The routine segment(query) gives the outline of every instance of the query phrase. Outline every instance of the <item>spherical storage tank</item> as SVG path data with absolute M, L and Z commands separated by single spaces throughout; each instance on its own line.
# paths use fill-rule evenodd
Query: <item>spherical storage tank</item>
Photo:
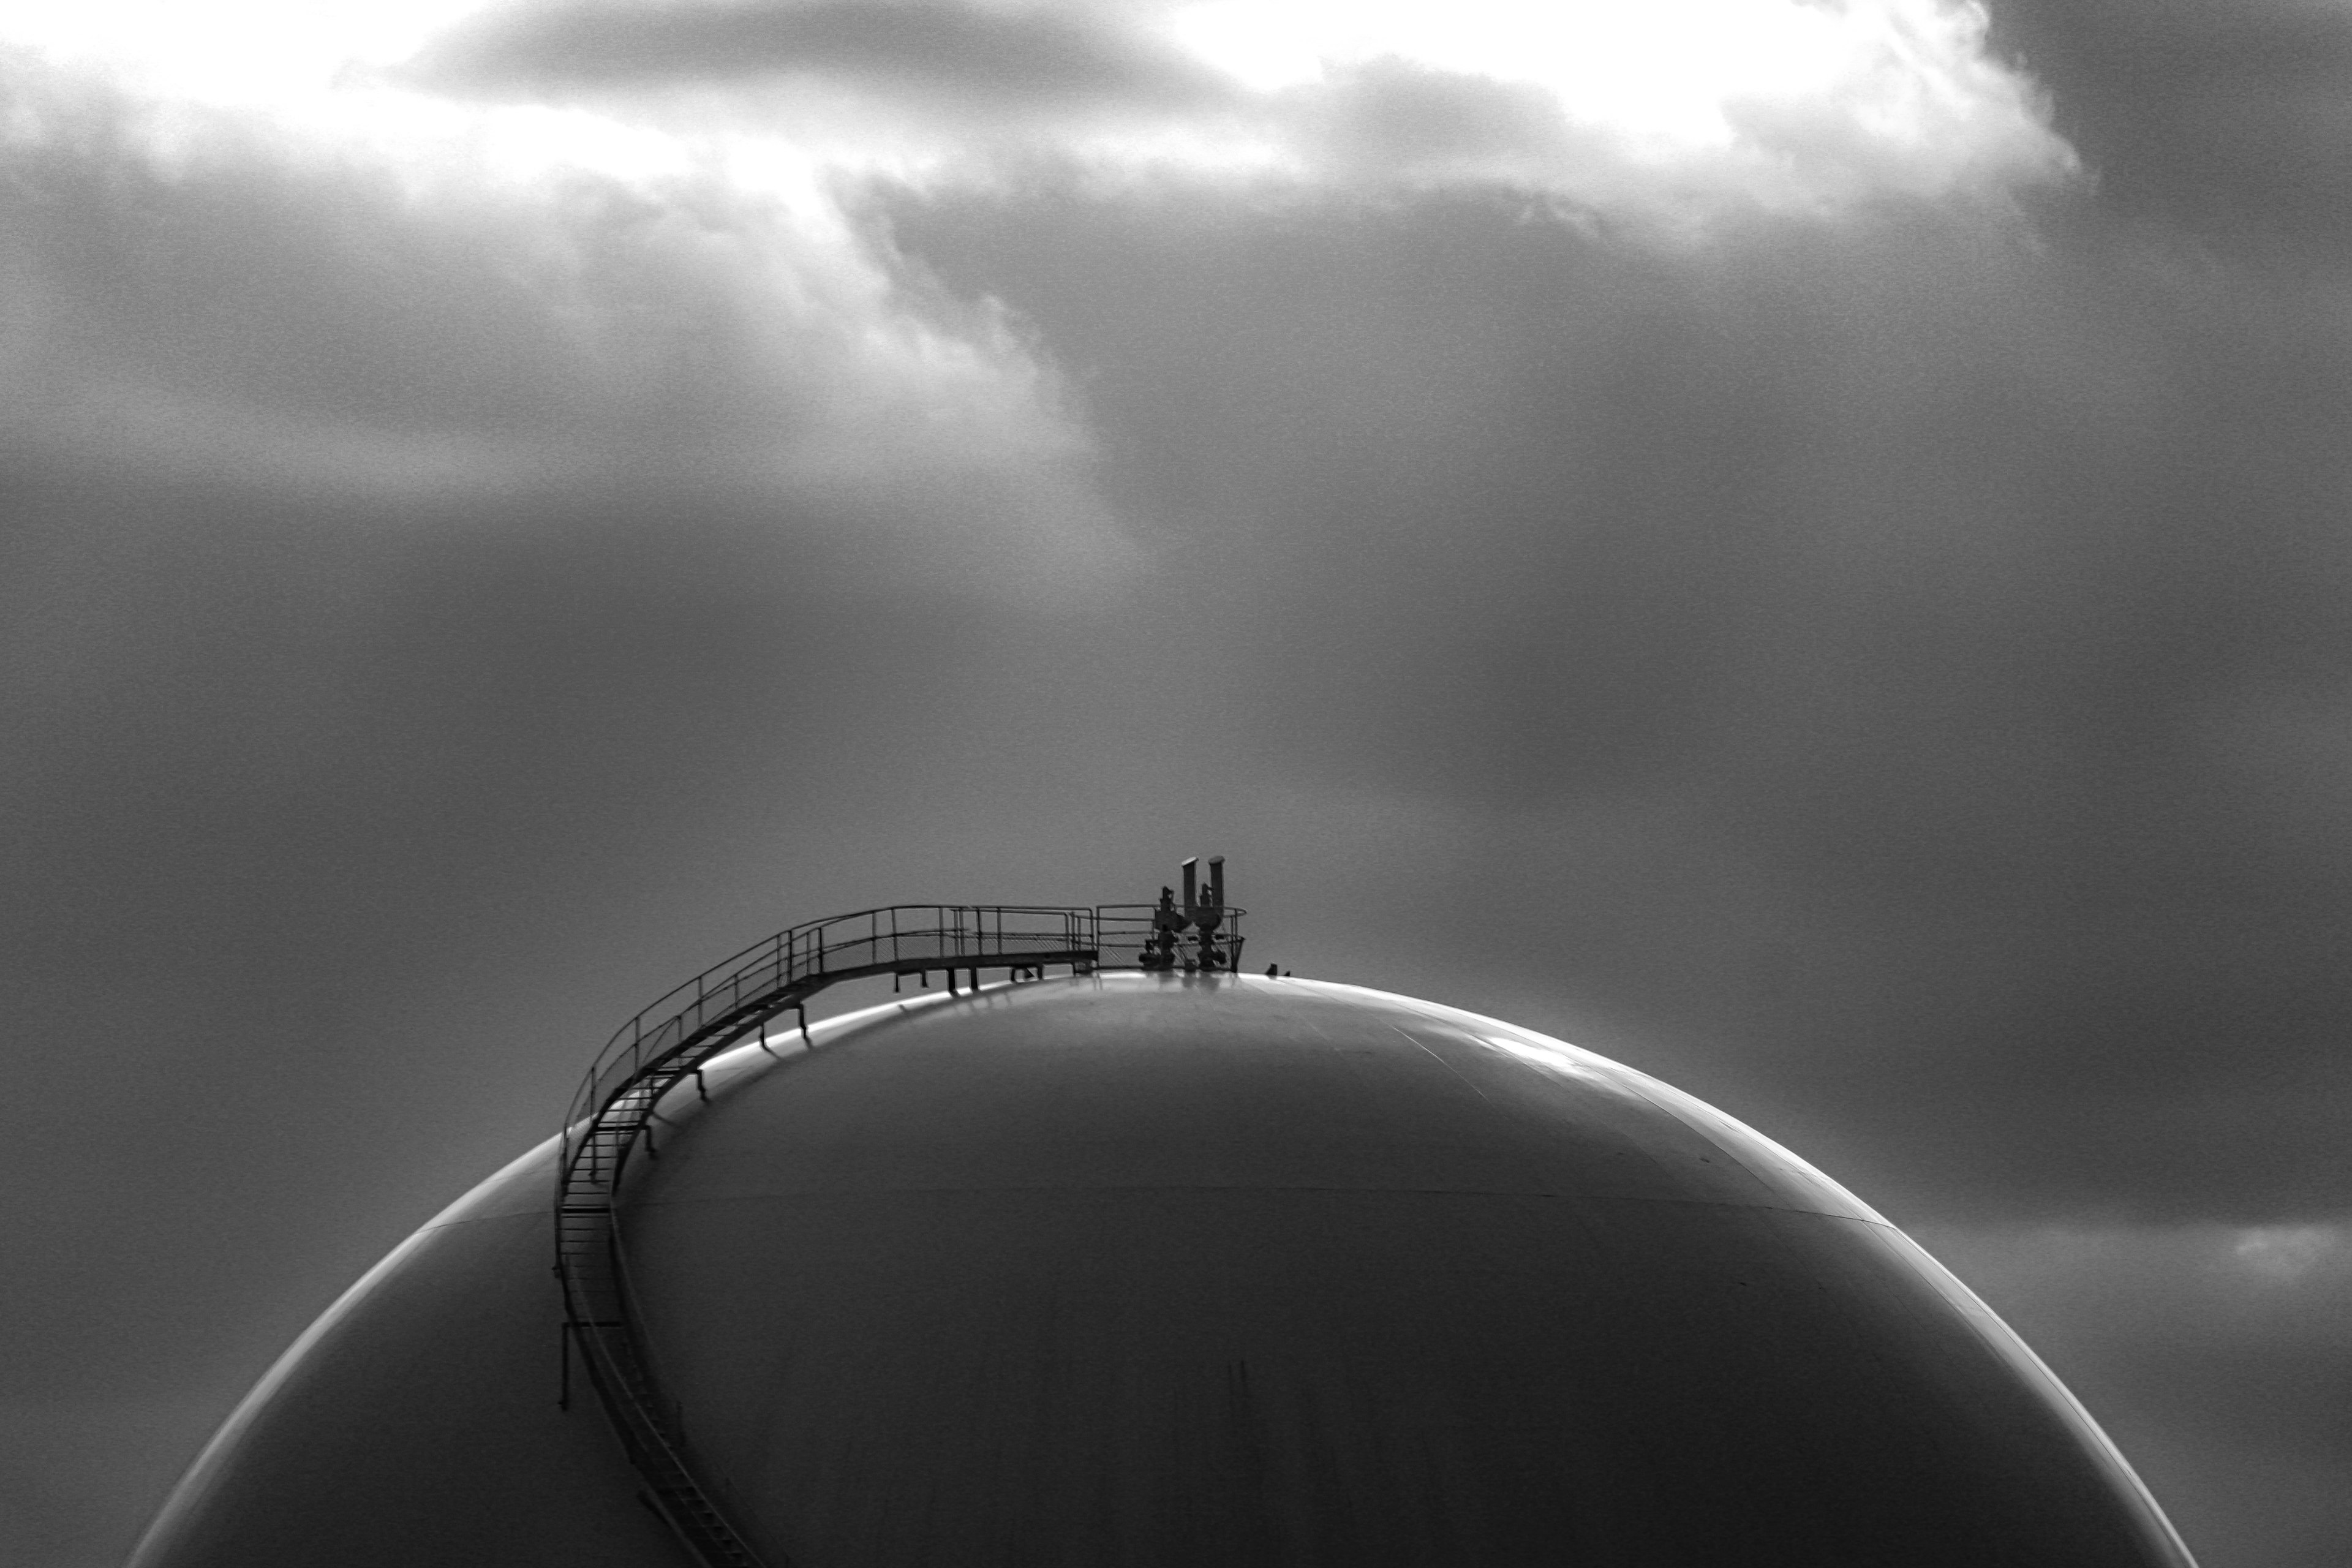
M 617 1211 L 646 1387 L 743 1555 L 700 1557 L 812 1568 L 992 1565 L 1559 1565 L 1563 1567 L 2187 1568 L 2189 1557 L 2119 1455 L 2036 1358 L 1965 1289 L 1865 1205 L 1781 1148 L 1686 1095 L 1597 1056 L 1487 1017 L 1349 985 L 1234 973 L 1107 970 L 923 994 L 724 1051 L 660 1100 L 655 1152 L 629 1168 Z M 696 1561 L 565 1347 L 552 1228 L 553 1145 L 495 1174 L 396 1250 L 313 1326 L 238 1409 L 166 1505 L 133 1568 L 683 1567 Z

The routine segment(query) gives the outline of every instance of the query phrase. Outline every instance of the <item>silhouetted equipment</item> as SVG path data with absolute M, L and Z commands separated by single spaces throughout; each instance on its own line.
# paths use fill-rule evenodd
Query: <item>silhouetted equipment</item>
M 270 1372 L 192 1468 L 133 1560 L 134 1568 L 707 1565 L 1408 1568 L 1549 1563 L 1675 1568 L 1789 1563 L 1811 1568 L 2187 1568 L 2190 1559 L 2118 1454 L 2042 1364 L 1969 1291 L 1852 1194 L 1738 1122 L 1632 1069 L 1496 1020 L 1353 986 L 1238 973 L 1241 942 L 1217 858 L 1152 905 L 1075 907 L 901 906 L 797 926 L 705 973 L 633 1018 L 593 1064 L 556 1139 L 485 1183 L 363 1278 Z M 771 1037 L 766 1025 L 845 977 L 940 972 L 949 987 Z M 605 1418 L 568 1396 L 576 1360 Z

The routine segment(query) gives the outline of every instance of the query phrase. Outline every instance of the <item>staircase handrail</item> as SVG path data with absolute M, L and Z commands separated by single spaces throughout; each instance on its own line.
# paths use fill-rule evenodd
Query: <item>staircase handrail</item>
M 622 1026 L 591 1066 L 568 1110 L 560 1145 L 555 1199 L 556 1265 L 564 1303 L 566 1377 L 576 1348 L 586 1363 L 593 1386 L 635 1466 L 653 1489 L 648 1497 L 687 1546 L 709 1568 L 758 1568 L 759 1557 L 702 1482 L 671 1414 L 665 1410 L 631 1305 L 615 1219 L 624 1170 L 641 1136 L 648 1138 L 663 1096 L 714 1057 L 833 983 L 867 975 L 945 970 L 993 968 L 1043 970 L 1051 963 L 1089 970 L 1099 963 L 1099 921 L 1095 910 L 1076 907 L 895 905 L 803 923 L 742 951 L 668 992 Z

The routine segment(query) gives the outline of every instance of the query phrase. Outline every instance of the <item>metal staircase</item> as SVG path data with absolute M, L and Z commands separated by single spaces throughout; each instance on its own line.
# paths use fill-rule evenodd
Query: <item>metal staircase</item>
M 700 1478 L 675 1414 L 659 1392 L 634 1311 L 615 1215 L 630 1155 L 642 1141 L 650 1151 L 656 1113 L 665 1096 L 708 1062 L 830 984 L 866 976 L 945 971 L 950 991 L 961 971 L 977 986 L 982 970 L 1038 971 L 1059 964 L 1082 973 L 1100 965 L 1106 935 L 1115 952 L 1141 943 L 1135 921 L 1121 913 L 1082 908 L 894 906 L 799 925 L 744 951 L 668 994 L 624 1026 L 593 1064 L 570 1106 L 561 1143 L 555 1213 L 556 1264 L 564 1302 L 566 1399 L 574 1350 L 646 1488 L 647 1499 L 705 1568 L 761 1568 L 763 1562 Z

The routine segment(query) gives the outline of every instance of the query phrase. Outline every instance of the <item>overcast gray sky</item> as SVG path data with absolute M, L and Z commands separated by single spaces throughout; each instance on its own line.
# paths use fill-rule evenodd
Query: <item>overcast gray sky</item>
M 356 5 L 89 2 L 0 10 L 1 958 L 23 1105 L 0 1152 L 0 1558 L 74 1568 L 115 1563 L 227 1405 L 348 1279 L 446 1200 L 543 1134 L 609 1026 L 675 981 L 787 922 L 893 900 L 1108 901 L 1149 897 L 1183 854 L 1224 851 L 1258 958 L 1500 1014 L 1649 1068 L 1777 1135 L 1907 1226 L 2009 1316 L 2119 1437 L 2209 1568 L 2319 1568 L 2352 1554 L 2352 12 L 2339 0 L 1653 0 L 1648 4 L 658 0 Z

